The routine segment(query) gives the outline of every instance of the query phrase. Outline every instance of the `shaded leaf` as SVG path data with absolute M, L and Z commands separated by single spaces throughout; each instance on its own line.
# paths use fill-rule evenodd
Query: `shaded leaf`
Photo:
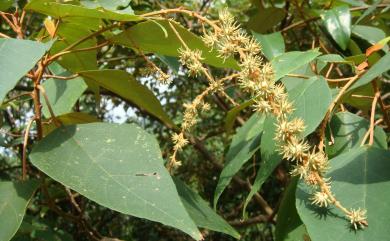
M 340 47 L 344 50 L 347 48 L 350 39 L 351 31 L 351 16 L 350 11 L 348 6 L 344 5 L 333 8 L 329 10 L 325 10 L 321 15 L 325 27 L 332 37 Z
M 1 71 L 0 80 L 0 104 L 2 102 L 8 92 L 13 89 L 19 80 L 31 69 L 35 66 L 35 65 L 45 53 L 51 47 L 50 43 L 46 45 L 35 41 L 15 39 L 0 39 L 0 73 Z
M 286 75 L 292 72 L 302 66 L 303 66 L 313 60 L 318 56 L 321 54 L 317 49 L 313 49 L 315 50 L 304 51 L 306 52 L 294 51 L 288 52 L 280 55 L 274 58 L 271 62 L 272 65 L 275 73 L 275 80 L 277 80 Z
M 262 51 L 268 60 L 271 60 L 277 56 L 283 54 L 285 51 L 285 46 L 283 37 L 281 33 L 282 32 L 277 32 L 270 34 L 259 34 L 254 32 L 252 33 L 256 40 L 260 43 L 262 47 Z
M 296 194 L 296 204 L 297 210 L 312 240 L 319 241 L 351 241 L 360 240 L 364 241 L 379 240 L 387 240 L 390 234 L 390 230 L 387 225 L 390 221 L 390 216 L 385 215 L 390 212 L 390 206 L 384 201 L 390 199 L 390 165 L 390 155 L 389 151 L 372 147 L 365 146 L 354 149 L 354 151 L 346 152 L 330 160 L 331 168 L 327 176 L 332 177 L 332 190 L 338 200 L 345 206 L 349 208 L 362 208 L 367 209 L 369 227 L 363 230 L 354 231 L 339 209 L 335 208 L 328 209 L 324 208 L 319 208 L 312 205 L 309 199 L 309 189 L 301 180 L 298 186 Z
M 214 208 L 216 207 L 218 200 L 222 193 L 230 182 L 233 177 L 241 168 L 254 154 L 260 147 L 260 143 L 263 127 L 265 117 L 255 112 L 251 117 L 242 127 L 238 129 L 232 140 L 232 142 L 226 155 L 226 159 L 224 167 L 220 175 L 216 189 L 214 193 Z
M 159 222 L 182 230 L 197 240 L 201 239 L 201 235 L 187 213 L 178 195 L 171 177 L 163 165 L 163 161 L 158 144 L 154 137 L 143 130 L 138 126 L 133 124 L 118 125 L 103 123 L 86 124 L 67 126 L 55 130 L 38 143 L 33 149 L 30 158 L 33 165 L 57 181 L 69 187 L 99 204 L 122 213 Z
M 309 240 L 309 238 L 306 229 L 299 216 L 296 209 L 295 204 L 295 195 L 297 184 L 298 179 L 294 178 L 290 183 L 285 191 L 283 195 L 284 195 L 279 208 L 275 230 L 275 241 L 300 241 Z
M 371 44 L 375 44 L 385 38 L 386 36 L 385 32 L 378 28 L 369 26 L 359 25 L 355 25 L 352 29 L 352 33 L 360 38 L 365 40 L 369 43 Z M 383 48 L 386 52 L 389 49 L 387 45 L 383 45 Z
M 95 8 L 91 6 L 91 8 L 85 7 L 87 6 L 68 4 L 55 2 L 51 0 L 32 0 L 25 6 L 25 10 L 29 10 L 37 12 L 51 16 L 56 18 L 79 17 L 99 18 L 106 19 L 121 21 L 138 21 L 142 19 L 142 18 L 126 11 L 122 12 L 114 11 L 106 9 L 99 7 Z
M 159 119 L 169 125 L 174 126 L 174 124 L 167 114 L 166 114 L 161 105 L 159 101 L 151 91 L 146 87 L 135 80 L 133 76 L 126 72 L 121 70 L 95 70 L 91 71 L 85 71 L 78 73 L 82 76 L 90 80 L 96 82 L 100 86 L 114 93 L 131 102 L 137 106 L 141 109 L 146 111 Z
M 239 105 L 234 107 L 230 110 L 228 112 L 226 115 L 225 120 L 225 129 L 227 133 L 230 133 L 232 130 L 236 118 L 240 112 L 254 103 L 254 100 L 252 99 L 250 100 L 245 102 Z
M 210 208 L 208 203 L 201 198 L 197 193 L 190 188 L 183 182 L 177 178 L 173 178 L 174 182 L 175 182 L 178 193 L 186 209 L 190 216 L 197 226 L 211 230 L 224 233 L 238 239 L 240 238 L 240 234 L 232 227 L 211 208 Z
M 327 153 L 330 158 L 334 157 L 342 153 L 350 151 L 353 149 L 360 147 L 362 141 L 369 128 L 370 124 L 368 120 L 355 114 L 348 112 L 340 112 L 333 116 L 329 125 L 329 130 L 332 132 L 328 134 L 328 139 L 329 141 L 333 140 L 335 142 L 331 145 L 327 145 L 326 149 Z M 380 148 L 387 149 L 387 138 L 386 134 L 381 127 L 376 126 L 374 132 L 374 143 L 373 145 Z M 332 139 L 330 139 L 330 134 L 332 135 Z
M 14 236 L 22 222 L 28 204 L 38 186 L 38 182 L 34 180 L 22 182 L 18 182 L 0 181 L 0 219 L 2 220 L 0 223 L 0 240 L 5 241 L 10 240 Z
M 150 52 L 162 55 L 178 57 L 179 55 L 178 49 L 183 46 L 182 45 L 178 38 L 169 25 L 169 20 L 157 20 L 153 21 L 148 21 L 140 23 L 109 39 L 112 43 L 122 45 L 136 50 L 140 49 L 145 52 Z M 173 25 L 190 49 L 198 49 L 202 51 L 203 62 L 218 67 L 228 67 L 237 69 L 238 65 L 233 58 L 229 58 L 225 61 L 218 57 L 215 50 L 211 51 L 203 42 L 200 38 L 177 23 L 172 22 Z M 166 30 L 162 31 L 162 26 Z
M 252 15 L 247 23 L 247 25 L 250 29 L 255 31 L 259 33 L 264 33 L 268 30 L 270 29 L 281 21 L 282 21 L 285 16 L 285 12 L 283 9 L 279 8 L 275 8 L 271 7 L 272 8 L 258 8 L 254 14 Z
M 82 124 L 86 123 L 99 122 L 101 121 L 94 116 L 81 112 L 70 112 L 72 113 L 67 113 L 62 115 L 56 116 L 56 119 L 63 125 Z M 45 136 L 57 128 L 57 127 L 54 123 L 54 121 L 51 117 L 48 122 L 48 124 L 43 124 L 43 132 Z
M 97 51 L 95 48 L 94 50 L 77 52 L 67 54 L 60 57 L 57 62 L 70 71 L 75 72 L 86 70 L 90 70 L 97 69 Z M 59 36 L 59 40 L 54 44 L 50 52 L 52 55 L 60 52 L 67 47 L 72 44 L 84 37 L 90 34 L 92 32 L 86 27 L 81 27 L 80 25 L 72 23 L 61 23 L 57 31 L 57 36 Z M 77 46 L 73 49 L 78 49 L 91 47 L 96 46 L 97 42 L 95 38 L 90 38 Z

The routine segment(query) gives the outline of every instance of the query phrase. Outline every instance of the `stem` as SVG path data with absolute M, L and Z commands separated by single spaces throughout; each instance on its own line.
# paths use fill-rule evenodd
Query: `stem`
M 380 95 L 379 91 L 378 93 L 377 91 L 372 102 L 371 110 L 370 123 L 369 134 L 370 132 L 369 144 L 370 146 L 373 145 L 374 141 L 374 134 L 375 116 L 376 106 L 378 99 Z
M 35 118 L 34 117 L 30 119 L 26 127 L 25 133 L 24 136 L 23 146 L 22 155 L 22 179 L 23 181 L 26 180 L 27 172 L 27 154 L 26 156 L 28 141 L 29 134 L 33 121 L 34 123 Z

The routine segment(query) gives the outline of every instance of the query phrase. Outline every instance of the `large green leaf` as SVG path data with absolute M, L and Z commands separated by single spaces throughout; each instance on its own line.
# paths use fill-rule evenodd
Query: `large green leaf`
M 390 207 L 387 202 L 390 198 L 390 155 L 389 151 L 372 147 L 364 146 L 342 154 L 332 159 L 330 164 L 331 168 L 328 175 L 332 181 L 332 190 L 338 200 L 345 206 L 349 208 L 363 208 L 367 210 L 367 214 L 369 227 L 363 230 L 354 231 L 338 208 L 319 208 L 312 205 L 309 199 L 309 194 L 308 187 L 301 182 L 298 187 L 296 194 L 296 204 L 297 210 L 302 220 L 306 227 L 311 239 L 315 241 L 356 241 L 387 240 L 390 235 L 389 222 L 390 224 Z
M 233 177 L 241 168 L 253 155 L 260 147 L 260 141 L 262 133 L 264 121 L 264 116 L 257 113 L 254 113 L 248 121 L 240 128 L 234 136 L 228 152 L 226 155 L 225 165 L 220 175 L 216 189 L 214 195 L 214 207 L 216 207 L 219 198 L 226 187 L 230 182 Z
M 275 241 L 299 241 L 308 240 L 308 237 L 306 229 L 299 216 L 296 209 L 295 204 L 295 195 L 297 184 L 298 179 L 294 178 L 288 186 L 286 190 L 284 191 L 284 195 L 280 205 L 277 217 L 277 221 L 275 229 Z
M 369 43 L 373 45 L 385 38 L 386 36 L 385 32 L 379 28 L 369 26 L 361 25 L 355 25 L 352 29 L 352 33 L 360 38 L 365 40 Z M 383 47 L 383 50 L 388 51 L 389 47 L 385 44 Z
M 350 39 L 351 31 L 351 16 L 350 11 L 348 6 L 344 5 L 342 6 L 336 7 L 329 10 L 324 11 L 321 15 L 325 26 L 327 30 L 339 46 L 344 50 L 347 48 Z
M 322 77 L 315 76 L 303 82 L 288 92 L 289 98 L 294 104 L 295 110 L 292 117 L 298 117 L 304 120 L 306 128 L 305 129 L 304 136 L 305 136 L 313 132 L 321 122 L 327 111 L 328 107 L 332 101 L 332 97 L 331 92 L 326 80 Z
M 241 235 L 233 228 L 211 208 L 210 208 L 208 203 L 201 198 L 197 193 L 190 188 L 183 182 L 177 178 L 173 178 L 174 182 L 175 182 L 178 193 L 186 209 L 190 216 L 198 227 L 200 227 L 219 232 L 225 233 L 233 237 L 239 239 Z
M 174 126 L 174 124 L 165 112 L 162 107 L 160 103 L 153 93 L 146 87 L 135 80 L 133 76 L 126 72 L 121 70 L 95 70 L 91 71 L 85 71 L 78 73 L 82 76 L 89 80 L 94 81 L 100 86 L 116 94 L 138 106 L 142 110 L 144 110 L 161 120 L 169 125 Z
M 315 50 L 304 51 L 306 52 L 294 51 L 288 52 L 280 55 L 272 59 L 271 63 L 275 72 L 275 80 L 277 80 L 286 75 L 303 66 L 307 64 L 321 54 L 317 49 L 313 49 Z
M 29 10 L 37 12 L 51 16 L 56 18 L 79 17 L 99 18 L 106 19 L 121 21 L 137 21 L 143 19 L 140 17 L 135 15 L 128 11 L 119 11 L 107 9 L 97 5 L 88 7 L 84 5 L 76 5 L 60 3 L 52 0 L 32 0 L 25 6 L 25 10 Z
M 12 0 L 2 0 L 0 3 L 0 11 L 4 11 L 11 7 L 14 3 L 14 1 Z
M 272 116 L 267 116 L 264 122 L 263 132 L 261 141 L 260 145 L 261 153 L 261 164 L 252 187 L 252 188 L 245 201 L 243 211 L 244 215 L 247 206 L 252 198 L 261 188 L 264 182 L 265 182 L 282 160 L 282 158 L 278 151 L 278 146 L 274 139 L 276 131 L 276 119 Z
M 0 241 L 8 241 L 14 236 L 22 222 L 27 206 L 33 194 L 38 187 L 38 183 L 34 180 L 23 182 L 18 182 L 0 181 L 0 219 L 2 220 L 0 223 Z
M 81 112 L 71 112 L 65 114 L 56 116 L 56 120 L 60 122 L 63 125 L 82 124 L 96 122 L 100 122 L 100 121 L 97 117 Z M 55 121 L 51 117 L 48 122 L 43 124 L 43 132 L 44 136 L 45 136 L 57 128 Z
M 328 141 L 333 140 L 333 142 L 330 146 L 328 143 L 326 150 L 329 157 L 331 158 L 345 152 L 351 151 L 351 150 L 359 147 L 364 137 L 368 130 L 370 125 L 369 121 L 364 118 L 352 113 L 348 112 L 340 112 L 333 116 L 331 121 L 329 125 Z M 387 149 L 387 138 L 386 134 L 381 127 L 375 127 L 374 136 L 374 146 L 381 148 Z M 330 137 L 332 134 L 332 139 Z
M 388 53 L 385 55 L 377 62 L 350 87 L 349 92 L 352 90 L 369 83 L 370 82 L 375 78 L 381 75 L 390 69 L 390 53 Z
M 88 70 L 97 69 L 97 50 L 95 50 L 76 52 L 67 54 L 60 57 L 58 61 L 62 66 L 69 70 L 73 72 L 77 72 L 83 70 Z M 91 33 L 86 25 L 83 27 L 77 24 L 73 23 L 62 23 L 59 27 L 57 33 L 59 39 L 53 46 L 50 52 L 52 54 L 58 53 L 65 48 Z M 97 42 L 95 38 L 90 38 L 77 46 L 73 49 L 89 48 L 95 46 Z
M 178 38 L 170 26 L 168 20 L 156 20 L 154 21 L 148 21 L 140 23 L 111 38 L 112 43 L 121 45 L 136 49 L 140 49 L 146 52 L 151 52 L 168 56 L 179 56 L 178 49 L 183 46 Z M 238 65 L 233 58 L 229 58 L 225 61 L 218 57 L 215 50 L 211 51 L 203 42 L 200 38 L 180 25 L 172 22 L 175 28 L 190 49 L 198 49 L 202 51 L 203 62 L 218 67 L 228 67 L 237 69 Z
M 281 33 L 282 32 L 277 32 L 270 34 L 259 34 L 254 32 L 252 33 L 256 40 L 260 43 L 262 47 L 262 51 L 268 60 L 272 60 L 275 57 L 284 53 L 285 51 L 285 46 L 283 37 Z
M 40 170 L 62 184 L 71 188 L 101 205 L 123 213 L 159 222 L 182 230 L 197 240 L 201 239 L 201 235 L 186 211 L 178 195 L 173 182 L 163 163 L 160 150 L 157 142 L 153 136 L 147 133 L 135 124 L 120 125 L 103 123 L 74 125 L 56 129 L 42 140 L 34 147 L 30 156 L 31 162 Z
M 38 42 L 26 40 L 14 39 L 0 39 L 0 73 L 1 71 L 0 80 L 0 103 L 2 102 L 6 95 L 28 71 L 34 67 L 36 63 L 45 53 L 51 46 L 50 44 L 43 44 Z
M 249 20 L 247 23 L 247 25 L 250 29 L 255 31 L 259 33 L 264 33 L 280 22 L 284 18 L 286 14 L 284 10 L 280 8 L 276 8 L 272 7 L 270 8 L 257 8 L 255 14 L 251 15 Z

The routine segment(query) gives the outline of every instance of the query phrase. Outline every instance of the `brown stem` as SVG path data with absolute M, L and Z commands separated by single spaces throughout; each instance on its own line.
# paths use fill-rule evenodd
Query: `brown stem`
M 26 127 L 24 137 L 22 155 L 22 179 L 23 181 L 26 180 L 27 172 L 27 154 L 26 156 L 28 141 L 29 134 L 33 121 L 34 123 L 35 118 L 33 117 L 34 118 L 30 119 Z

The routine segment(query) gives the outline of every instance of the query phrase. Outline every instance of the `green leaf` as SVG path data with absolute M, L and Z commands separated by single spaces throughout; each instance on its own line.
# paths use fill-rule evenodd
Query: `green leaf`
M 302 84 L 307 80 L 303 78 L 288 76 L 286 76 L 281 79 L 281 80 L 287 91 L 288 92 L 292 89 Z M 292 74 L 308 76 L 309 77 L 316 76 L 316 75 L 313 71 L 310 64 L 306 64 L 293 71 Z
M 385 38 L 386 36 L 385 32 L 383 31 L 379 28 L 369 26 L 359 25 L 355 25 L 352 29 L 352 33 L 360 38 L 365 40 L 369 43 L 373 45 Z M 389 49 L 387 45 L 384 45 L 383 50 L 385 50 L 387 53 L 388 49 Z
M 55 130 L 37 144 L 30 155 L 31 162 L 39 169 L 57 181 L 101 205 L 122 213 L 159 222 L 182 230 L 197 240 L 201 239 L 201 235 L 187 213 L 178 195 L 171 177 L 163 165 L 163 161 L 158 144 L 154 137 L 143 130 L 138 126 L 134 124 L 119 125 L 103 123 L 86 124 L 67 126 Z
M 240 239 L 240 234 L 233 228 L 211 208 L 209 207 L 208 203 L 201 198 L 197 193 L 190 188 L 183 182 L 177 178 L 173 178 L 174 182 L 175 182 L 178 193 L 186 209 L 190 216 L 197 226 L 211 230 L 224 233 L 229 235 L 237 239 Z
M 320 53 L 317 48 L 313 50 L 305 51 L 306 52 L 294 51 L 288 52 L 280 55 L 274 58 L 271 62 L 272 65 L 275 72 L 275 80 L 277 80 L 286 75 L 290 73 L 313 60 L 322 53 Z
M 65 125 L 80 124 L 96 122 L 100 122 L 101 121 L 94 116 L 81 112 L 70 112 L 72 113 L 67 113 L 62 115 L 56 116 L 56 118 L 61 124 Z M 57 128 L 57 127 L 54 123 L 54 121 L 51 117 L 48 122 L 48 124 L 43 124 L 43 130 L 44 136 L 48 135 L 51 132 Z
M 224 167 L 220 175 L 216 189 L 214 193 L 214 209 L 216 206 L 219 198 L 226 187 L 230 182 L 233 177 L 241 168 L 254 154 L 260 147 L 260 141 L 262 133 L 264 121 L 264 116 L 257 113 L 254 113 L 251 117 L 242 127 L 238 129 L 232 140 L 232 142 L 226 155 L 226 159 Z
M 275 241 L 294 241 L 309 240 L 309 238 L 306 229 L 299 216 L 296 209 L 295 204 L 295 195 L 297 184 L 298 179 L 294 178 L 288 186 L 286 190 L 284 191 L 284 195 L 279 208 L 275 230 Z
M 358 18 L 354 24 L 355 27 L 356 25 L 357 24 L 363 19 L 369 15 L 375 10 L 376 10 L 377 6 L 381 3 L 381 0 L 374 0 L 374 3 L 366 9 L 362 15 Z
M 364 85 L 370 82 L 375 78 L 381 75 L 390 69 L 390 53 L 388 53 L 385 55 L 378 61 L 350 87 L 348 92 L 351 92 L 352 90 Z
M 159 119 L 169 125 L 174 126 L 174 124 L 167 114 L 166 114 L 161 105 L 159 101 L 151 91 L 146 87 L 135 80 L 133 76 L 126 72 L 121 70 L 95 70 L 91 71 L 85 71 L 78 73 L 82 76 L 89 80 L 94 81 L 100 86 L 114 93 L 131 102 L 137 106 L 142 110 L 146 111 Z
M 90 70 L 97 69 L 97 51 L 95 48 L 94 50 L 69 53 L 60 57 L 57 61 L 65 68 L 72 72 L 76 72 L 84 70 Z M 59 40 L 54 44 L 50 52 L 53 55 L 60 52 L 67 47 L 72 44 L 84 37 L 92 33 L 87 27 L 81 27 L 80 25 L 72 23 L 61 23 L 58 28 L 57 35 L 59 36 Z M 97 42 L 95 38 L 92 38 L 85 41 L 74 48 L 75 50 L 83 48 L 93 47 L 97 45 Z
M 246 208 L 252 198 L 261 188 L 263 184 L 268 178 L 272 174 L 273 170 L 277 167 L 282 160 L 281 156 L 278 152 L 278 146 L 274 139 L 276 131 L 276 125 L 275 127 L 276 119 L 272 116 L 267 116 L 264 122 L 263 133 L 260 145 L 261 155 L 261 161 L 262 159 L 261 165 L 258 171 L 254 182 L 252 188 L 245 201 L 243 210 L 243 214 L 245 214 Z
M 5 241 L 10 240 L 14 236 L 22 222 L 28 204 L 38 186 L 38 182 L 34 180 L 22 182 L 18 182 L 0 181 L 0 219 L 2 220 L 0 223 L 0 240 Z
M 177 74 L 179 72 L 180 68 L 180 63 L 178 59 L 179 58 L 168 56 L 160 55 L 156 54 L 157 57 L 164 63 L 169 67 L 170 67 L 173 72 Z
M 271 60 L 279 55 L 283 54 L 285 51 L 285 46 L 283 37 L 281 33 L 282 32 L 277 32 L 270 34 L 259 34 L 254 32 L 252 33 L 256 40 L 261 44 L 263 53 L 269 61 L 270 60 Z
M 169 24 L 169 20 L 157 20 L 153 21 L 148 21 L 140 23 L 126 30 L 110 39 L 111 43 L 122 45 L 137 50 L 137 48 L 145 52 L 150 52 L 162 55 L 178 57 L 179 56 L 178 49 L 183 46 Z M 203 62 L 218 67 L 239 68 L 233 58 L 229 58 L 224 62 L 221 58 L 217 57 L 217 53 L 215 50 L 211 51 L 203 42 L 200 38 L 177 23 L 171 22 L 181 37 L 183 39 L 190 49 L 198 49 L 202 51 Z
M 350 11 L 348 6 L 344 5 L 342 6 L 336 7 L 329 10 L 324 11 L 321 15 L 325 27 L 332 37 L 340 47 L 344 50 L 347 48 L 349 41 L 351 33 L 351 16 Z
M 77 101 L 83 93 L 87 88 L 87 86 L 82 78 L 78 77 L 71 80 L 49 79 L 44 82 L 43 86 L 45 90 L 49 100 L 51 106 L 55 115 L 61 115 L 70 112 Z M 45 117 L 50 117 L 50 114 L 47 105 L 42 95 L 43 110 L 42 110 Z
M 100 7 L 96 8 L 89 8 L 84 6 L 60 3 L 50 0 L 32 0 L 25 6 L 25 10 L 28 10 L 37 12 L 57 18 L 78 17 L 98 18 L 114 20 L 121 21 L 137 21 L 142 20 L 142 18 L 126 11 L 114 11 L 106 9 Z
M 0 104 L 2 102 L 8 92 L 13 89 L 19 80 L 31 69 L 35 66 L 35 65 L 50 47 L 50 43 L 46 45 L 35 41 L 15 39 L 9 39 L 0 39 L 0 73 L 1 71 L 0 80 Z
M 268 30 L 270 29 L 284 19 L 285 15 L 285 11 L 283 9 L 279 8 L 275 8 L 271 7 L 271 8 L 257 8 L 255 14 L 252 15 L 247 23 L 247 25 L 250 29 L 255 31 L 259 33 L 264 33 Z
M 96 1 L 86 0 L 81 0 L 80 3 L 84 6 L 91 9 L 100 9 L 109 10 L 113 12 L 127 14 L 133 15 L 134 13 L 132 9 L 129 5 L 131 0 L 114 0 L 116 1 L 108 0 L 100 0 Z
M 327 146 L 326 150 L 329 157 L 331 158 L 337 156 L 342 153 L 347 152 L 360 147 L 362 141 L 369 128 L 370 124 L 368 120 L 355 114 L 348 112 L 339 112 L 333 116 L 329 125 L 329 131 L 332 131 L 328 135 L 328 141 L 334 140 L 332 144 Z M 380 148 L 387 149 L 387 138 L 386 134 L 381 127 L 376 126 L 374 132 L 374 142 L 373 146 Z M 333 135 L 331 140 L 329 135 Z
M 14 3 L 14 1 L 12 0 L 2 0 L 0 3 L 0 11 L 4 11 L 10 8 Z
M 296 194 L 296 204 L 297 210 L 302 220 L 306 227 L 311 239 L 317 241 L 356 241 L 387 240 L 390 235 L 390 230 L 388 225 L 390 222 L 390 207 L 385 200 L 390 200 L 390 155 L 389 151 L 372 147 L 365 146 L 354 149 L 354 151 L 347 152 L 332 159 L 330 164 L 331 168 L 328 174 L 332 179 L 332 190 L 336 198 L 344 206 L 348 208 L 362 208 L 367 210 L 367 214 L 369 227 L 363 230 L 354 231 L 349 224 L 349 221 L 344 218 L 344 214 L 337 208 L 326 209 L 313 206 L 308 198 L 310 197 L 308 187 L 300 180 Z
M 295 110 L 291 118 L 298 117 L 303 119 L 306 127 L 304 132 L 304 136 L 306 136 L 314 131 L 321 122 L 327 111 L 328 107 L 332 101 L 332 97 L 331 92 L 326 80 L 320 76 L 315 76 L 308 79 L 303 82 L 288 92 L 289 98 L 294 104 Z
M 245 102 L 239 105 L 234 107 L 230 110 L 228 112 L 225 118 L 225 129 L 227 133 L 229 133 L 231 132 L 234 125 L 235 120 L 238 114 L 243 110 L 254 103 L 254 100 L 252 99 L 250 100 Z

